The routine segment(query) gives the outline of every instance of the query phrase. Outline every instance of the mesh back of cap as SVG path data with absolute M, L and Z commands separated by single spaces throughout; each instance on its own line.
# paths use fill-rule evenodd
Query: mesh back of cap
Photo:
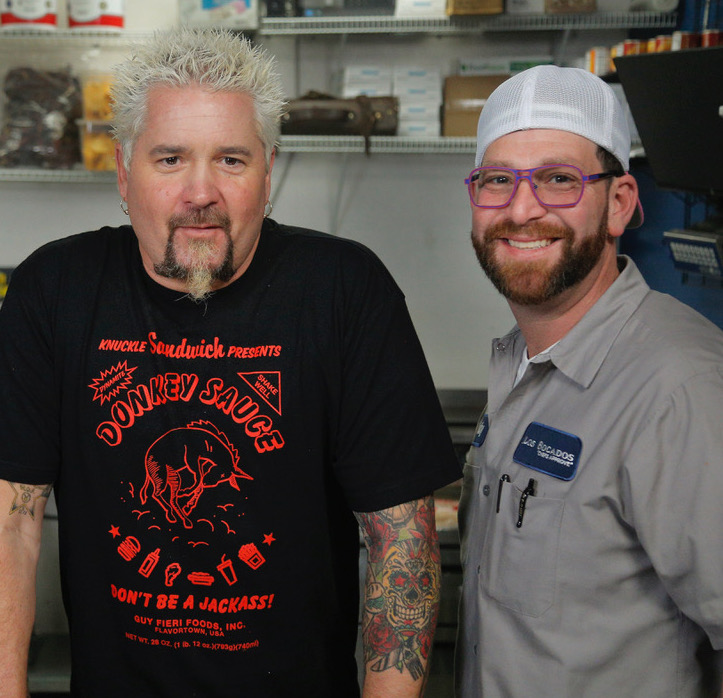
M 627 122 L 622 108 L 611 88 L 599 78 L 584 70 L 545 65 L 533 68 L 518 74 L 504 83 L 493 92 L 483 108 L 478 125 L 476 166 L 480 165 L 487 147 L 498 138 L 514 131 L 533 129 L 551 129 L 567 131 L 583 136 L 612 153 L 627 171 L 629 163 L 630 137 Z

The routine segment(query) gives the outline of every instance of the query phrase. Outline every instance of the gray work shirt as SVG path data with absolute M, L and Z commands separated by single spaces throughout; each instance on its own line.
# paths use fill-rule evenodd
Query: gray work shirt
M 457 693 L 465 698 L 594 698 L 718 696 L 717 649 L 723 648 L 723 332 L 689 308 L 667 296 L 650 290 L 632 261 L 621 256 L 622 273 L 583 319 L 544 356 L 532 361 L 518 385 L 513 386 L 525 343 L 518 329 L 493 343 L 488 405 L 467 458 L 460 514 L 464 581 L 457 652 Z

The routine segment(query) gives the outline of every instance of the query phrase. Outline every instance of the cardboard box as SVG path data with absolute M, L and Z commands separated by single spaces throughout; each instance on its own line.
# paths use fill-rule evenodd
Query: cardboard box
M 455 15 L 482 15 L 501 14 L 504 10 L 504 0 L 447 0 L 446 14 L 450 16 Z
M 552 14 L 566 14 L 589 13 L 596 11 L 596 0 L 545 0 L 545 13 Z
M 476 136 L 479 115 L 487 99 L 497 86 L 509 78 L 509 73 L 499 75 L 480 75 L 476 76 L 458 75 L 447 77 L 445 81 L 444 94 L 443 124 L 442 131 L 443 136 L 470 137 Z

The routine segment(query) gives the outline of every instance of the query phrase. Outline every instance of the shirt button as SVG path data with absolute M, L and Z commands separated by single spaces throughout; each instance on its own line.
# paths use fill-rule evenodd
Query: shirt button
M 487 484 L 485 484 L 482 491 L 484 496 L 489 496 L 491 489 L 490 491 L 490 486 Z
M 506 350 L 506 345 L 504 342 L 500 341 L 498 342 L 497 342 L 495 347 L 497 351 L 498 351 L 502 352 Z

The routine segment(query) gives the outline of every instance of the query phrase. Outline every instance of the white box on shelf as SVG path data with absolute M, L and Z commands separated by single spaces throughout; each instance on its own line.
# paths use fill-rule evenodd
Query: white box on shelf
M 442 84 L 412 84 L 408 83 L 403 85 L 394 84 L 393 93 L 395 96 L 399 97 L 400 101 L 442 101 Z
M 425 120 L 421 121 L 415 120 L 399 120 L 397 135 L 401 137 L 414 137 L 421 138 L 438 137 L 440 134 L 440 121 Z
M 385 80 L 391 83 L 393 74 L 390 66 L 368 64 L 366 65 L 349 65 L 344 68 L 344 84 L 348 83 L 361 82 L 373 80 L 380 81 Z
M 508 73 L 512 74 L 539 65 L 545 65 L 552 64 L 553 60 L 551 56 L 523 56 L 519 57 L 499 56 L 493 57 L 465 59 L 460 59 L 458 63 L 457 72 L 460 75 L 495 75 Z
M 400 120 L 432 121 L 437 120 L 439 122 L 441 105 L 441 101 L 437 100 L 424 100 L 420 101 L 414 100 L 400 99 L 398 116 Z
M 258 0 L 178 0 L 179 14 L 180 23 L 192 27 L 215 27 L 231 29 L 256 29 L 258 25 Z
M 446 0 L 396 0 L 395 5 L 395 17 L 414 17 L 418 16 L 431 17 L 446 17 Z
M 541 14 L 545 12 L 545 7 L 544 0 L 505 0 L 505 12 L 508 14 Z
M 404 84 L 409 82 L 416 83 L 428 83 L 441 84 L 442 78 L 441 72 L 439 68 L 414 65 L 396 65 L 393 70 L 393 79 L 395 84 Z
M 345 84 L 342 88 L 342 97 L 346 98 L 351 97 L 355 97 L 360 95 L 375 96 L 387 96 L 391 94 L 391 83 L 380 81 L 374 82 L 370 81 L 368 82 L 359 82 L 351 84 Z

